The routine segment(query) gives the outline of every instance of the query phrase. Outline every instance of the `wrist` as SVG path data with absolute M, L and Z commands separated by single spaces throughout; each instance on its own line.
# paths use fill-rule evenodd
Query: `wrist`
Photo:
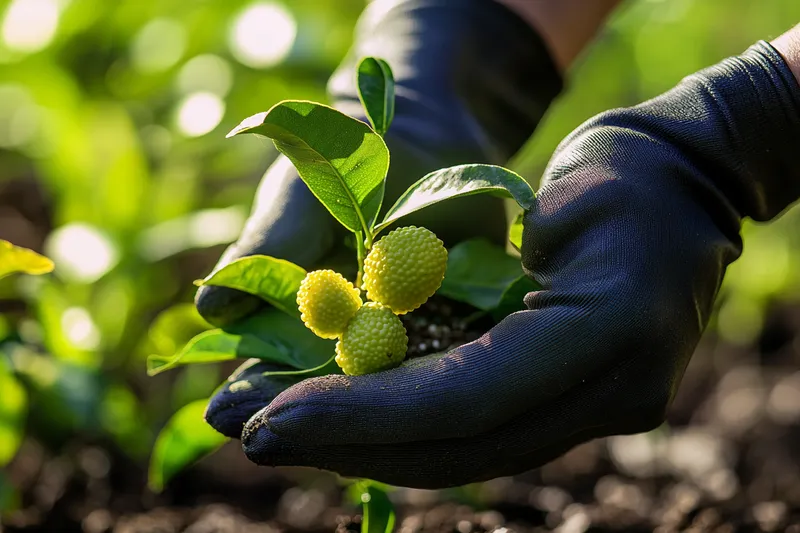
M 586 46 L 594 37 L 606 18 L 622 0 L 563 0 L 555 2 L 534 2 L 530 0 L 495 0 L 514 12 L 537 32 L 545 42 L 559 70 L 563 74 L 567 71 Z
M 799 24 L 771 42 L 773 46 L 781 55 L 791 70 L 800 85 L 800 24 Z

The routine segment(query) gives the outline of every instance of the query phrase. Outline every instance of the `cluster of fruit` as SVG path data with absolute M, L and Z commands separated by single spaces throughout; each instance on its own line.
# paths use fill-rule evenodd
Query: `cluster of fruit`
M 408 342 L 405 328 L 398 316 L 415 310 L 436 292 L 443 280 L 447 262 L 447 250 L 435 234 L 425 228 L 410 226 L 394 230 L 374 244 L 364 260 L 363 286 L 370 301 L 363 303 L 360 290 L 338 273 L 331 270 L 317 270 L 307 274 L 297 294 L 297 301 L 303 323 L 318 336 L 330 339 L 338 338 L 335 361 L 347 375 L 360 375 L 395 367 L 405 359 Z

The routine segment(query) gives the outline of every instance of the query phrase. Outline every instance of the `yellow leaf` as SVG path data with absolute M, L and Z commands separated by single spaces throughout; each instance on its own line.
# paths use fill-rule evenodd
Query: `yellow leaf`
M 7 241 L 0 239 L 0 278 L 18 272 L 29 274 L 38 275 L 51 272 L 54 268 L 54 264 L 50 259 L 39 254 L 29 249 L 16 246 Z

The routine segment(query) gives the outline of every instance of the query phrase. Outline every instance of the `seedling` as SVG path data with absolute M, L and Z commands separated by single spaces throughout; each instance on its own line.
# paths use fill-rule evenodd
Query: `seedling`
M 270 304 L 270 308 L 227 328 L 208 331 L 196 337 L 176 355 L 153 355 L 148 360 L 148 372 L 152 375 L 183 364 L 215 362 L 237 358 L 254 358 L 279 363 L 297 369 L 278 374 L 319 375 L 342 371 L 353 375 L 385 370 L 399 365 L 405 357 L 408 340 L 399 315 L 414 311 L 436 292 L 467 303 L 498 318 L 521 308 L 521 295 L 536 287 L 523 273 L 518 260 L 485 241 L 465 241 L 447 252 L 439 238 L 426 228 L 397 226 L 404 216 L 449 199 L 484 193 L 514 199 L 523 210 L 531 208 L 536 196 L 527 182 L 513 171 L 498 166 L 481 164 L 462 165 L 434 171 L 418 180 L 380 217 L 389 165 L 389 151 L 384 139 L 394 116 L 394 78 L 387 62 L 369 56 L 360 62 L 356 73 L 360 97 L 370 124 L 363 122 L 325 105 L 308 101 L 288 100 L 243 121 L 227 135 L 256 134 L 272 139 L 277 149 L 293 163 L 301 179 L 332 216 L 355 236 L 357 275 L 352 282 L 333 270 L 308 271 L 279 257 L 253 256 L 237 259 L 196 284 L 229 287 L 258 296 Z M 226 439 L 206 434 L 194 450 L 187 452 L 187 441 L 175 437 L 185 432 L 182 426 L 201 422 L 198 406 L 190 405 L 176 415 L 159 438 L 151 464 L 151 485 L 158 490 L 178 469 L 220 446 Z M 522 222 L 518 217 L 510 235 L 517 246 Z M 170 441 L 181 443 L 182 450 L 171 452 Z

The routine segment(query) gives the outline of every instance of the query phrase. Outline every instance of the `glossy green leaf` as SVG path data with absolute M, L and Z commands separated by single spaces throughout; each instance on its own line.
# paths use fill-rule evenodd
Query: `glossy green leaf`
M 525 275 L 522 275 L 509 285 L 503 293 L 498 304 L 492 311 L 493 318 L 498 321 L 515 312 L 526 309 L 523 299 L 530 292 L 540 290 L 541 286 L 537 283 Z
M 535 198 L 535 193 L 528 183 L 520 176 L 512 171 L 499 166 L 480 164 L 468 164 L 437 170 L 423 177 L 409 188 L 388 211 L 384 219 L 375 229 L 376 233 L 404 216 L 439 202 L 458 197 L 487 193 L 503 197 L 514 198 L 519 205 L 525 209 L 531 206 Z
M 16 246 L 7 241 L 0 239 L 0 278 L 15 273 L 23 273 L 35 275 L 45 274 L 51 272 L 54 268 L 53 262 L 49 259 L 33 251 L 26 248 Z
M 523 275 L 520 260 L 509 255 L 503 249 L 484 240 L 477 239 L 463 242 L 449 250 L 447 270 L 439 293 L 455 300 L 464 302 L 484 311 L 491 311 L 499 305 L 505 292 Z
M 209 330 L 194 337 L 184 348 L 174 355 L 152 355 L 147 359 L 148 375 L 155 375 L 181 365 L 214 363 L 228 360 L 253 358 L 278 363 L 299 369 L 311 368 L 319 365 L 328 359 L 334 351 L 335 341 L 319 338 L 306 328 L 302 322 L 275 309 L 266 309 L 230 326 L 220 329 Z
M 240 258 L 230 263 L 198 283 L 200 285 L 211 285 L 228 287 L 252 294 L 261 298 L 276 308 L 290 315 L 299 319 L 300 315 L 296 301 L 296 295 L 302 281 L 306 275 L 306 271 L 298 265 L 285 260 L 263 255 L 257 255 Z
M 257 338 L 264 342 L 280 347 L 286 351 L 294 362 L 292 366 L 301 369 L 316 367 L 329 359 L 334 352 L 336 341 L 318 337 L 312 332 L 299 320 L 295 319 L 273 309 L 265 309 L 257 313 L 249 316 L 243 320 L 224 328 L 227 333 L 238 335 L 249 335 Z
M 370 482 L 363 482 L 359 484 L 361 492 L 360 497 L 363 512 L 361 528 L 361 531 L 365 533 L 393 533 L 396 519 L 395 509 L 386 492 L 380 487 Z
M 308 187 L 338 221 L 351 231 L 368 230 L 369 221 L 374 218 L 382 203 L 383 184 L 389 166 L 389 152 L 381 136 L 364 123 L 327 106 L 313 102 L 292 100 L 279 103 L 266 112 L 249 117 L 229 133 L 228 137 L 244 133 L 255 133 L 272 139 L 277 149 L 289 158 Z
M 172 477 L 190 465 L 220 448 L 228 439 L 210 427 L 204 420 L 204 413 L 208 400 L 204 399 L 188 404 L 175 413 L 157 437 L 150 462 L 148 480 L 149 487 L 156 492 L 160 492 Z
M 6 465 L 15 455 L 22 440 L 27 409 L 28 398 L 26 390 L 14 375 L 5 360 L 0 360 L 0 389 L 2 396 L 0 403 L 0 467 Z M 5 357 L 1 353 L 0 358 Z
M 147 360 L 147 371 L 149 375 L 153 376 L 181 365 L 206 363 L 213 363 L 242 358 L 255 358 L 297 366 L 287 349 L 265 342 L 252 335 L 238 335 L 227 333 L 219 329 L 215 329 L 201 333 L 188 342 L 181 350 L 172 356 L 154 355 L 149 356 Z
M 381 59 L 372 57 L 365 57 L 360 63 L 357 70 L 357 81 L 359 96 L 370 122 L 377 133 L 384 135 L 389 128 L 394 117 L 395 103 L 395 84 L 392 71 L 387 62 Z
M 515 218 L 509 228 L 508 238 L 510 242 L 515 249 L 521 250 L 522 244 L 523 220 L 525 212 L 520 212 Z

